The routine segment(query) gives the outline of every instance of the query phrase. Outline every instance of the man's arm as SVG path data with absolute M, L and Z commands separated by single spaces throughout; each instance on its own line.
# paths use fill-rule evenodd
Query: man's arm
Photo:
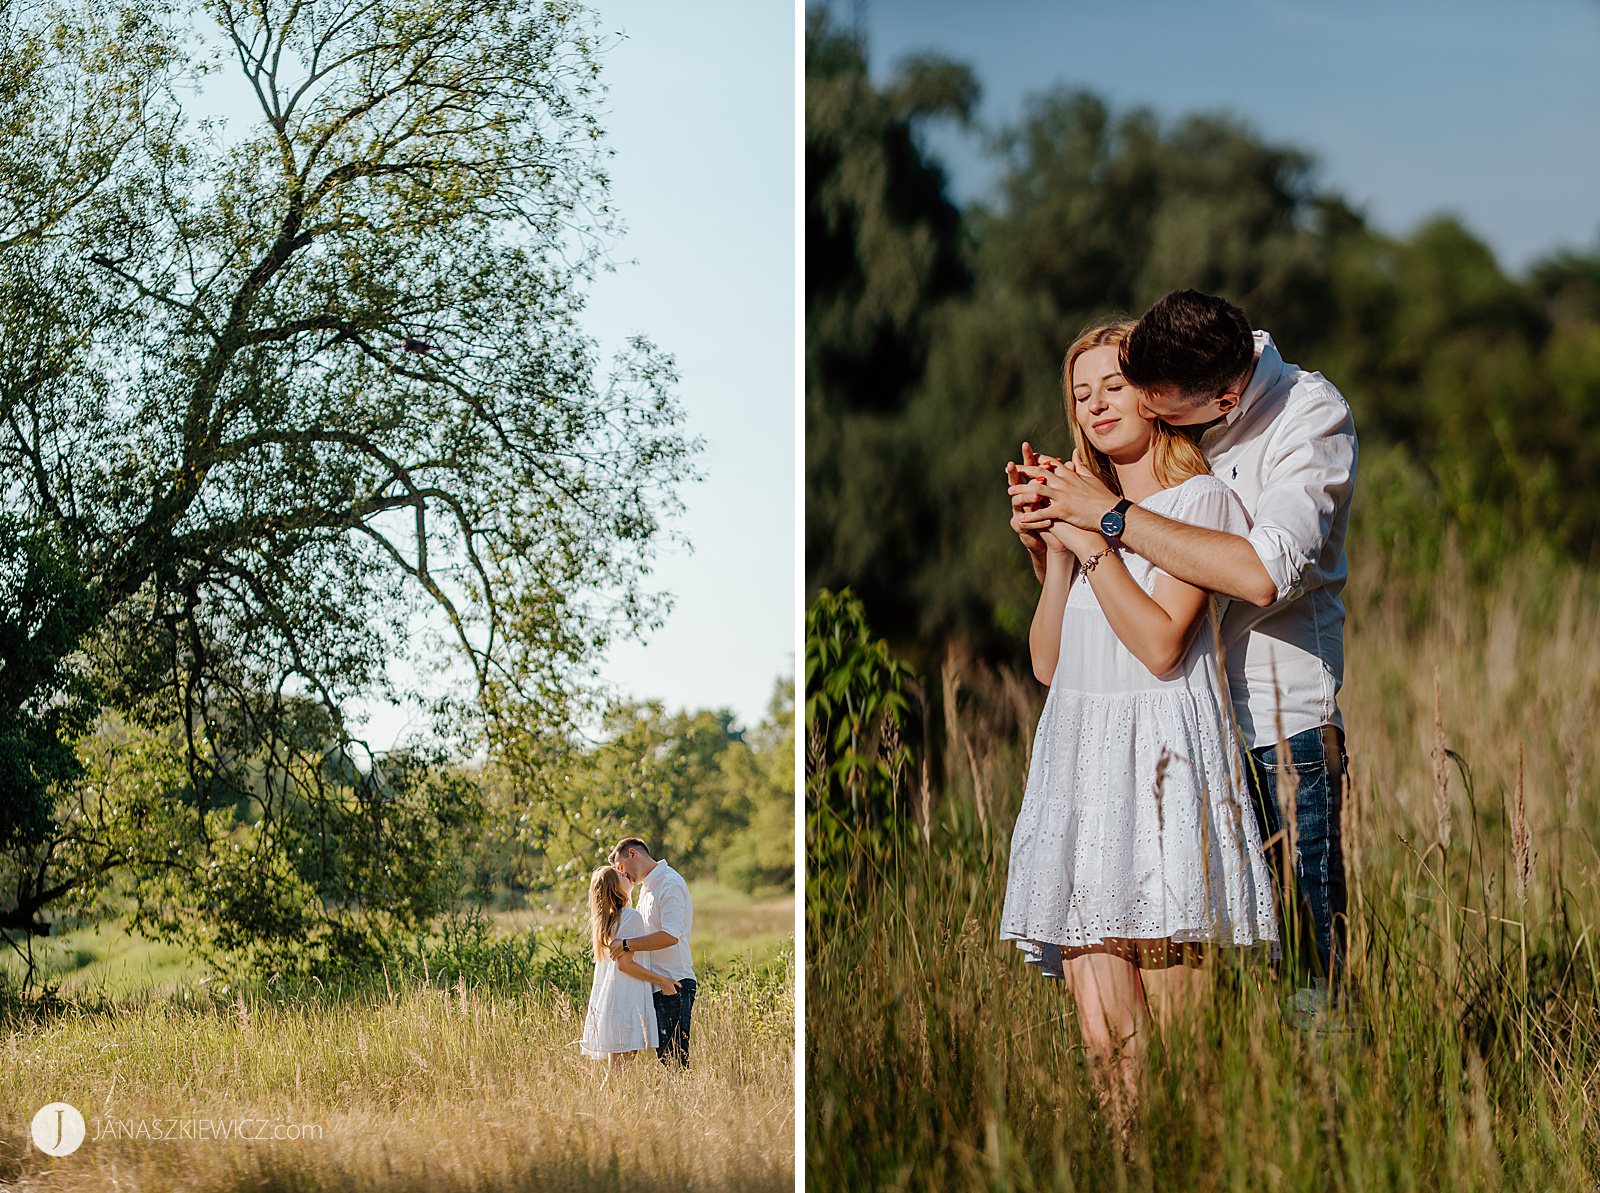
M 688 933 L 689 915 L 689 898 L 686 886 L 680 880 L 664 884 L 657 901 L 659 912 L 659 934 L 667 937 L 675 943 L 682 940 Z
M 1292 412 L 1293 421 L 1275 428 L 1269 465 L 1256 503 L 1249 534 L 1246 538 L 1176 524 L 1140 509 L 1129 509 L 1123 538 L 1130 548 L 1176 576 L 1262 607 L 1297 598 L 1332 535 L 1336 520 L 1352 494 L 1357 457 L 1357 442 L 1349 407 L 1336 392 L 1311 394 Z
M 1296 599 L 1327 544 L 1342 510 L 1347 506 L 1353 490 L 1357 456 L 1357 442 L 1349 406 L 1337 395 L 1318 395 L 1295 414 L 1294 423 L 1285 428 L 1255 508 L 1249 540 L 1273 582 L 1277 601 Z
M 1250 539 L 1170 519 L 1133 505 L 1125 512 L 1122 544 L 1168 574 L 1191 585 L 1261 606 L 1272 604 L 1278 592 Z M 1097 530 L 1101 516 L 1117 504 L 1118 497 L 1092 475 L 1066 466 L 1054 470 L 1026 469 L 1037 477 L 1011 489 L 1014 505 L 1042 496 L 1049 503 L 1034 511 L 1015 514 L 1022 525 L 1037 530 L 1059 519 L 1085 530 Z
M 628 939 L 629 951 L 645 952 L 667 948 L 677 943 L 678 938 L 665 931 L 660 930 Z M 613 940 L 609 946 L 609 951 L 614 961 L 626 955 L 622 940 Z
M 1261 607 L 1299 596 L 1305 577 L 1325 548 L 1339 512 L 1352 493 L 1358 445 L 1348 405 L 1335 393 L 1311 396 L 1277 434 L 1273 458 L 1257 501 L 1248 538 L 1186 525 L 1132 506 L 1126 513 L 1123 544 L 1176 578 Z M 1038 530 L 1036 519 L 1053 515 L 1086 529 L 1098 525 L 1098 518 L 1115 504 L 1116 497 L 1093 477 L 1072 468 L 1044 470 L 1024 468 L 1020 472 L 1039 476 L 1021 489 L 1038 488 L 1051 504 L 1020 519 L 1023 526 Z
M 1197 587 L 1266 608 L 1278 599 L 1277 588 L 1250 539 L 1167 518 L 1134 505 L 1125 512 L 1125 527 L 1120 540 L 1127 548 L 1170 575 Z

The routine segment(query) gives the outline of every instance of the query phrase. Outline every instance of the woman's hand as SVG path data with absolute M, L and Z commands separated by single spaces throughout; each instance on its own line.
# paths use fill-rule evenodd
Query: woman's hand
M 1027 483 L 1014 462 L 1007 462 L 1006 467 L 1008 491 L 1011 495 L 1012 515 L 1010 521 L 1011 528 L 1031 555 L 1041 555 L 1054 548 L 1040 527 L 1024 525 L 1024 519 L 1033 511 L 1035 499 L 1018 492 Z
M 1083 465 L 1076 451 L 1071 461 L 1050 466 L 1022 466 L 1016 469 L 1024 481 L 1012 489 L 1013 495 L 1027 491 L 1037 504 L 1021 516 L 1020 525 L 1025 530 L 1041 530 L 1046 521 L 1066 521 L 1089 533 L 1097 533 L 1100 517 L 1115 505 L 1118 497 Z
M 616 961 L 619 970 L 630 977 L 650 983 L 666 995 L 678 994 L 679 990 L 678 981 L 640 965 L 631 952 L 620 954 Z
M 1083 531 L 1067 522 L 1058 520 L 1053 522 L 1044 534 L 1047 539 L 1059 544 L 1059 550 L 1070 553 L 1081 562 L 1086 562 L 1090 556 L 1106 548 L 1106 542 L 1098 532 Z
M 1022 466 L 1008 460 L 1005 468 L 1012 509 L 1010 525 L 1030 554 L 1036 557 L 1049 553 L 1056 553 L 1063 549 L 1043 532 L 1047 528 L 1043 523 L 1025 524 L 1028 515 L 1036 510 L 1042 503 L 1038 497 L 1024 494 L 1020 491 L 1031 479 L 1022 471 L 1061 463 L 1056 457 L 1036 454 L 1029 442 L 1021 444 Z
M 1043 456 L 1038 464 L 1008 465 L 1008 474 L 1014 473 L 1018 481 L 1009 487 L 1014 512 L 1011 525 L 1020 535 L 1031 533 L 1041 535 L 1051 553 L 1070 553 L 1082 561 L 1107 545 L 1097 529 L 1083 529 L 1066 520 L 1060 502 L 1069 495 L 1067 485 L 1087 475 L 1075 460 L 1067 463 Z

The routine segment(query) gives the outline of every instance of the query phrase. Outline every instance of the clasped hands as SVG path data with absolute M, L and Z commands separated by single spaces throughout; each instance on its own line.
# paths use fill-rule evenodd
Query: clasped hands
M 1023 463 L 1008 461 L 1005 468 L 1012 509 L 1011 527 L 1031 553 L 1037 557 L 1050 553 L 1071 553 L 1080 561 L 1105 548 L 1106 542 L 1098 529 L 1101 516 L 1115 505 L 1118 497 L 1084 466 L 1076 450 L 1069 461 L 1035 453 L 1029 442 L 1022 443 Z

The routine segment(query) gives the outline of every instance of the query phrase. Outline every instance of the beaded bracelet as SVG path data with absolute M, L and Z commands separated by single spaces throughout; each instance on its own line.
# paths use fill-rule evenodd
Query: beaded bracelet
M 1115 553 L 1115 548 L 1111 547 L 1107 547 L 1102 550 L 1092 555 L 1082 563 L 1081 567 L 1085 575 L 1094 570 L 1102 558 Z

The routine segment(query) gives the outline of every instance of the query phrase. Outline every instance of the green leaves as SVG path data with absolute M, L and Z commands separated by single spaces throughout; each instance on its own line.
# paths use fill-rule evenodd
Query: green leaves
M 806 613 L 806 703 L 808 727 L 807 803 L 847 812 L 852 820 L 872 824 L 896 814 L 912 756 L 907 742 L 910 687 L 915 677 L 868 628 L 862 603 L 847 589 L 839 593 L 820 591 Z
M 1600 374 L 1588 342 L 1600 321 L 1600 271 L 1595 253 L 1568 253 L 1513 279 L 1472 232 L 1444 215 L 1397 239 L 1376 231 L 1355 204 L 1326 185 L 1304 149 L 1272 142 L 1228 114 L 1159 115 L 1066 87 L 1029 98 L 1015 122 L 981 132 L 990 147 L 990 198 L 957 212 L 944 191 L 942 169 L 915 137 L 926 119 L 971 111 L 959 64 L 910 62 L 880 85 L 868 78 L 863 47 L 822 15 L 807 28 L 807 294 L 806 559 L 810 590 L 852 588 L 893 646 L 926 672 L 947 643 L 986 659 L 1018 661 L 1037 588 L 1010 531 L 1001 468 L 1023 441 L 1061 453 L 1068 438 L 1058 372 L 1064 349 L 1085 325 L 1112 315 L 1135 315 L 1168 290 L 1193 286 L 1229 296 L 1272 334 L 1287 359 L 1326 374 L 1351 401 L 1364 451 L 1388 479 L 1358 486 L 1353 536 L 1424 564 L 1441 559 L 1450 534 L 1479 572 L 1492 571 L 1519 542 L 1586 559 L 1600 534 L 1594 443 L 1600 442 Z M 941 78 L 948 104 L 924 102 Z
M 94 589 L 83 581 L 66 549 L 52 533 L 32 530 L 15 516 L 0 515 L 0 850 L 35 848 L 54 827 L 54 803 L 61 791 L 79 777 L 82 769 L 73 745 L 95 715 L 94 690 L 75 653 L 81 638 L 97 621 L 98 605 Z
M 495 881 L 534 890 L 578 887 L 622 837 L 638 836 L 681 871 L 720 879 L 742 890 L 791 886 L 794 862 L 794 700 L 792 680 L 778 682 L 766 720 L 748 730 L 739 728 L 728 710 L 669 713 L 659 702 L 615 704 L 606 712 L 596 744 L 570 739 L 546 742 L 540 757 L 518 756 L 490 768 L 489 782 L 502 835 L 523 849 L 520 868 L 511 852 L 495 846 L 502 868 Z
M 453 881 L 455 843 L 481 817 L 475 783 L 429 757 L 373 756 L 343 720 L 353 699 L 395 697 L 389 665 L 456 666 L 471 678 L 436 729 L 457 751 L 512 753 L 564 735 L 596 701 L 595 662 L 606 643 L 656 624 L 664 607 L 646 577 L 699 445 L 683 434 L 674 361 L 644 338 L 607 363 L 582 325 L 586 286 L 617 229 L 608 203 L 594 16 L 577 4 L 312 1 L 283 7 L 213 0 L 172 11 L 67 17 L 45 6 L 1 20 L 0 113 L 0 484 L 4 505 L 54 537 L 97 603 L 83 657 L 101 681 L 104 721 L 181 767 L 181 779 L 114 765 L 61 819 L 52 857 L 74 890 L 128 867 L 148 923 L 277 966 L 292 954 L 361 949 L 438 908 Z M 189 117 L 230 87 L 255 107 L 224 131 Z M 166 24 L 193 34 L 182 48 L 159 40 Z M 29 899 L 60 885 L 44 875 Z

